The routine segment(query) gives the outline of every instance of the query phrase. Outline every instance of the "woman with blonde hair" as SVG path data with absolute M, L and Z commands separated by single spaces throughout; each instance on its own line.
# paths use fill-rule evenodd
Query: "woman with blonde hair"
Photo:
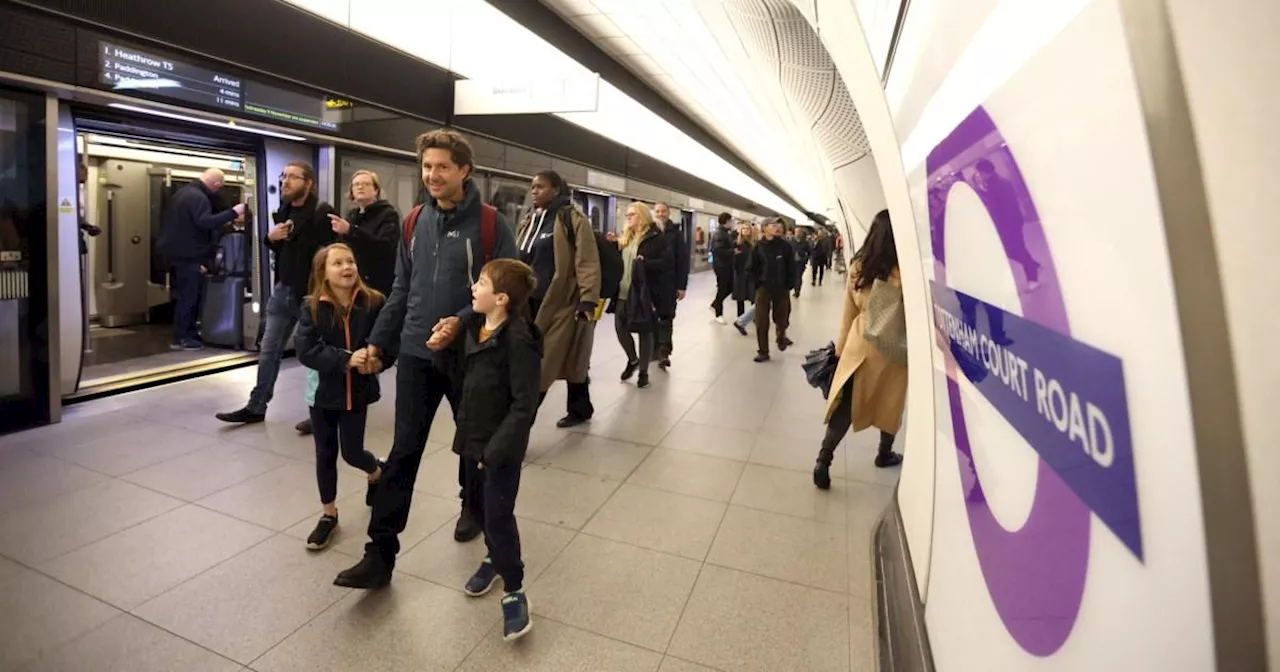
M 644 203 L 634 202 L 628 206 L 624 231 L 617 241 L 623 255 L 623 272 L 617 296 L 610 309 L 614 316 L 616 334 L 628 360 L 620 379 L 628 381 L 639 372 L 637 386 L 643 389 L 649 387 L 648 366 L 653 357 L 656 324 L 655 311 L 659 298 L 659 288 L 675 273 L 674 255 L 661 232 L 655 224 L 649 208 Z M 639 336 L 639 352 L 632 333 Z
M 821 489 L 829 489 L 831 482 L 829 471 L 836 447 L 850 430 L 857 431 L 873 426 L 880 430 L 879 448 L 874 462 L 877 467 L 892 467 L 902 463 L 902 456 L 892 450 L 905 405 L 907 383 L 906 336 L 897 253 L 888 210 L 876 215 L 863 245 L 853 257 L 847 282 L 844 313 L 835 349 L 839 356 L 825 418 L 826 430 L 814 470 L 814 484 Z

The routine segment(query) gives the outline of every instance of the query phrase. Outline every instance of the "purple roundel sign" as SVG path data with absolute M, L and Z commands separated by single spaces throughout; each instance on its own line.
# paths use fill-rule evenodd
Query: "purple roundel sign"
M 1122 360 L 1073 338 L 1052 256 L 1047 252 L 1031 254 L 1025 239 L 1045 240 L 1043 228 L 1016 160 L 987 112 L 980 106 L 931 152 L 927 159 L 930 229 L 936 263 L 931 290 L 938 343 L 945 354 L 949 404 L 968 522 L 986 586 L 1005 628 L 1027 653 L 1050 656 L 1067 641 L 1081 606 L 1089 560 L 1091 519 L 1095 514 L 1141 562 L 1142 548 Z M 1029 515 L 1020 529 L 1007 531 L 993 516 L 974 464 L 972 447 L 983 438 L 969 435 L 958 380 L 962 374 L 1039 455 L 1034 498 Z M 1020 298 L 1021 315 L 1011 313 L 947 285 L 945 230 L 949 190 L 958 182 L 972 184 L 995 226 Z

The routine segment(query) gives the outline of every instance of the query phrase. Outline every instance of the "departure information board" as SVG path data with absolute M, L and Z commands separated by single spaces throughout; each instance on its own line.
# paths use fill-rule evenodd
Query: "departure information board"
M 189 65 L 173 59 L 156 55 L 134 48 L 100 41 L 101 82 L 110 89 L 122 92 L 146 92 L 176 100 L 238 111 L 243 110 L 243 81 L 239 78 Z

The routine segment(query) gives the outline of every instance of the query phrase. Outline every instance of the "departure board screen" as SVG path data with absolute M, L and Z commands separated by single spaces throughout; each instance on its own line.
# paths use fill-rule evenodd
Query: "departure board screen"
M 147 92 L 170 99 L 232 110 L 243 110 L 243 82 L 240 78 L 204 69 L 134 48 L 101 41 L 99 45 L 102 84 L 113 90 L 123 92 Z
M 327 108 L 323 96 L 301 94 L 248 80 L 245 91 L 244 108 L 245 112 L 278 121 L 316 128 L 338 130 L 338 124 L 328 117 L 335 114 Z

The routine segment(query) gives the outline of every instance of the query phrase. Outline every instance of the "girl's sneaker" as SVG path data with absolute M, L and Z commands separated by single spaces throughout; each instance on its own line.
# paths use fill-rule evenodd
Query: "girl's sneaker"
M 306 543 L 308 550 L 320 550 L 325 548 L 331 541 L 334 533 L 338 527 L 338 516 L 323 515 L 312 532 L 307 539 Z
M 504 641 L 514 641 L 522 637 L 531 630 L 532 625 L 529 601 L 523 590 L 505 594 L 502 600 Z

